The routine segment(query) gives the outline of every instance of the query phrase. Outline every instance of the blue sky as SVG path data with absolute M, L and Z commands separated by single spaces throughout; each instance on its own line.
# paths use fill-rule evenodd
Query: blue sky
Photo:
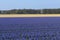
M 51 8 L 60 8 L 60 0 L 0 0 L 0 10 L 7 9 L 25 9 L 23 8 L 28 9 L 38 9 Z

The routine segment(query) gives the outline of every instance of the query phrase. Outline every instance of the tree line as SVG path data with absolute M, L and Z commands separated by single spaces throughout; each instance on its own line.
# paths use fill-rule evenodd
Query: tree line
M 0 14 L 60 14 L 60 9 L 13 9 L 11 10 L 0 10 Z

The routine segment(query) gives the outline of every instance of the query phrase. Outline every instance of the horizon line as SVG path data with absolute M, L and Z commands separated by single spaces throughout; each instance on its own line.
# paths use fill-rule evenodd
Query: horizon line
M 14 8 L 10 9 L 0 9 L 1 10 L 9 10 L 18 9 L 16 10 L 21 9 L 31 9 L 35 10 L 44 9 L 60 9 L 60 8 Z

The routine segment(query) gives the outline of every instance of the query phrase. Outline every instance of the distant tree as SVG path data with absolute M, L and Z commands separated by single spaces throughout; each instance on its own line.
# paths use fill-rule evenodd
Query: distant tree
M 41 14 L 41 9 L 13 9 L 11 10 L 0 10 L 0 14 Z M 42 14 L 60 14 L 60 9 L 43 9 L 42 12 Z

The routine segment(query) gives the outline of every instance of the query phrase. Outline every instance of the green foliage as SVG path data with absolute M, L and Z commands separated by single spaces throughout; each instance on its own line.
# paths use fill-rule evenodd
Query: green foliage
M 38 9 L 14 9 L 10 10 L 0 10 L 0 14 L 60 14 L 60 9 L 42 9 L 44 10 Z

